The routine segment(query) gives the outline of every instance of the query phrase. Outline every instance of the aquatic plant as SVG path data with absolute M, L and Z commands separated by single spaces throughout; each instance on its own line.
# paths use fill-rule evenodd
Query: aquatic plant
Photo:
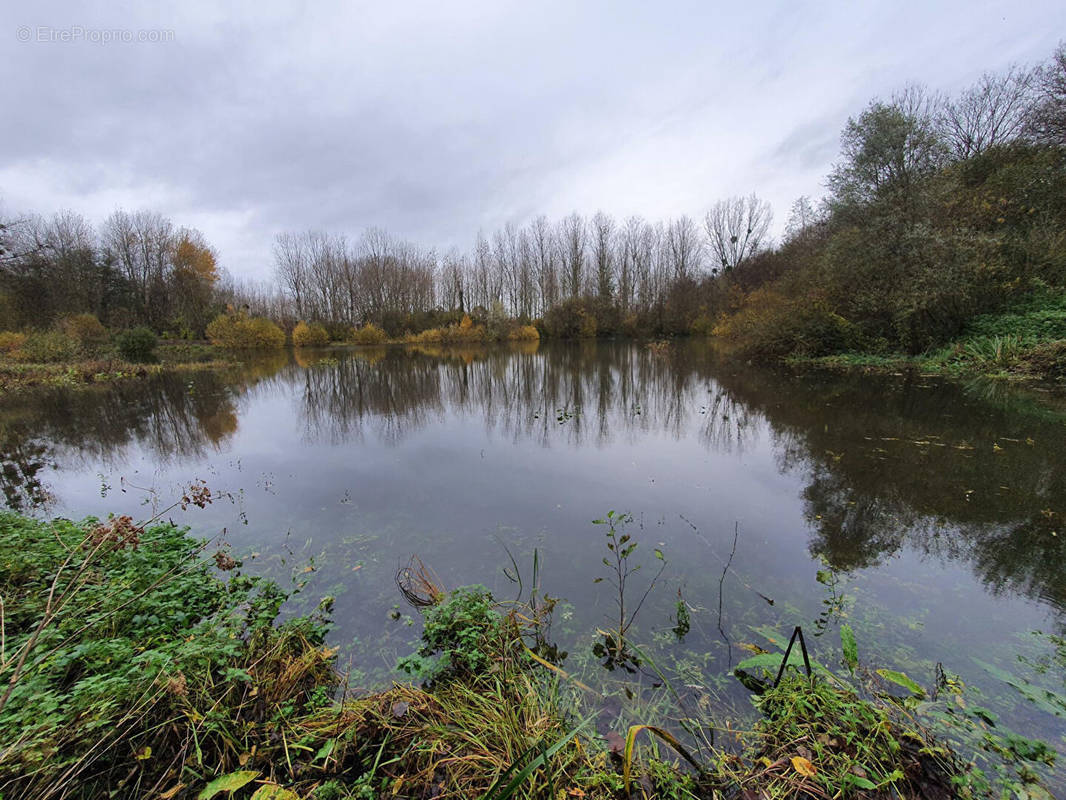
M 1017 360 L 1023 351 L 1022 339 L 1016 335 L 990 336 L 971 339 L 962 345 L 960 355 L 964 358 L 985 367 L 1007 367 Z
M 593 524 L 606 526 L 605 543 L 609 556 L 602 558 L 602 565 L 608 569 L 608 575 L 594 578 L 594 583 L 606 582 L 615 588 L 618 615 L 616 624 L 609 631 L 599 631 L 603 641 L 595 643 L 593 650 L 594 655 L 605 660 L 605 666 L 611 669 L 618 666 L 632 673 L 641 664 L 637 653 L 628 646 L 627 635 L 637 615 L 665 568 L 666 562 L 661 549 L 654 549 L 655 556 L 661 563 L 658 571 L 648 582 L 638 600 L 633 604 L 627 590 L 627 585 L 632 576 L 641 569 L 642 564 L 630 564 L 630 558 L 638 547 L 638 543 L 624 528 L 634 520 L 630 514 L 617 514 L 612 509 L 601 519 L 593 520 Z
M 675 610 L 675 624 L 672 630 L 678 640 L 683 640 L 690 630 L 691 624 L 689 610 L 688 606 L 683 597 L 681 589 L 678 588 Z

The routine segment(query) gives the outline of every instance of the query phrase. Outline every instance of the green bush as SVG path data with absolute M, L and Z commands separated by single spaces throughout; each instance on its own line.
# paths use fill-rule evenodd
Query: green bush
M 329 342 L 329 336 L 327 331 L 324 326 L 316 323 L 309 324 L 300 320 L 294 328 L 292 334 L 293 345 L 298 347 L 305 346 L 326 346 Z
M 249 317 L 243 313 L 221 314 L 207 326 L 206 334 L 213 344 L 229 349 L 279 349 L 285 346 L 285 334 L 279 327 L 268 319 L 257 317 Z
M 966 327 L 966 334 L 981 337 L 1006 336 L 1017 336 L 1026 341 L 1066 340 L 1066 293 L 1057 293 L 1042 291 L 997 313 L 983 314 L 974 318 Z
M 20 348 L 12 354 L 18 360 L 30 363 L 44 363 L 67 362 L 76 360 L 79 355 L 79 347 L 76 341 L 60 331 L 51 331 L 47 332 L 37 332 L 28 334 L 25 341 Z
M 157 342 L 157 336 L 149 329 L 142 326 L 118 334 L 115 339 L 117 350 L 123 359 L 134 362 L 148 362 L 155 360 L 155 349 Z

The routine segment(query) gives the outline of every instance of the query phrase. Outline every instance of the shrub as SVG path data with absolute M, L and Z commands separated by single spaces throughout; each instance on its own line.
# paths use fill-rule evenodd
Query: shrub
M 540 335 L 536 327 L 532 325 L 522 325 L 514 328 L 509 332 L 507 338 L 514 341 L 529 340 L 539 340 Z
M 293 344 L 298 347 L 307 346 L 324 346 L 328 344 L 329 340 L 329 336 L 327 330 L 322 325 L 315 323 L 309 324 L 300 320 L 293 330 L 292 335 Z
M 711 336 L 714 328 L 714 322 L 708 314 L 704 313 L 696 317 L 691 326 L 690 332 L 694 336 L 704 336 L 702 337 Z
M 285 334 L 279 327 L 268 319 L 257 317 L 249 317 L 243 313 L 221 314 L 207 326 L 206 334 L 213 344 L 230 349 L 278 349 L 285 346 Z
M 21 348 L 25 342 L 27 337 L 25 333 L 10 331 L 0 332 L 0 352 L 10 355 Z
M 765 287 L 752 292 L 738 311 L 721 319 L 714 329 L 714 335 L 723 338 L 745 355 L 776 358 L 792 355 L 822 356 L 853 349 L 861 345 L 863 336 L 855 325 L 828 308 L 824 302 L 811 298 L 791 299 L 771 288 Z
M 136 362 L 147 362 L 155 359 L 155 349 L 157 342 L 157 337 L 151 330 L 142 326 L 130 330 L 121 332 L 116 338 L 116 346 L 121 357 L 126 360 Z
M 412 344 L 464 344 L 485 342 L 488 337 L 486 327 L 474 324 L 469 315 L 464 315 L 459 324 L 427 329 L 417 334 L 408 334 L 403 341 Z
M 351 337 L 352 342 L 359 345 L 379 345 L 385 343 L 388 338 L 385 331 L 371 323 L 368 323 L 361 328 L 353 330 Z
M 1039 345 L 1019 356 L 1020 367 L 1025 371 L 1040 377 L 1062 379 L 1066 378 L 1066 341 L 1057 341 Z
M 59 324 L 59 329 L 77 343 L 83 352 L 88 355 L 95 354 L 108 343 L 109 337 L 107 330 L 93 314 L 85 313 L 70 316 L 63 319 Z
M 40 363 L 63 362 L 75 360 L 80 352 L 77 342 L 65 334 L 59 331 L 48 332 L 37 332 L 29 334 L 20 348 L 12 354 L 18 360 L 31 363 Z
M 336 322 L 325 322 L 321 324 L 327 333 L 328 341 L 337 342 L 342 342 L 349 341 L 353 330 L 352 326 L 346 323 Z
M 597 321 L 595 316 L 589 309 L 585 300 L 576 298 L 572 298 L 552 308 L 545 314 L 542 325 L 545 331 L 550 337 L 563 339 L 594 338 L 597 332 Z

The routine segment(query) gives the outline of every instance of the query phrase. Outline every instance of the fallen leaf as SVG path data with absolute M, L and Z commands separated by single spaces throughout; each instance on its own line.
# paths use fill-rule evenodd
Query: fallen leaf
M 807 777 L 813 777 L 817 772 L 816 768 L 808 759 L 801 756 L 795 756 L 791 758 L 791 763 L 795 771 L 802 776 Z

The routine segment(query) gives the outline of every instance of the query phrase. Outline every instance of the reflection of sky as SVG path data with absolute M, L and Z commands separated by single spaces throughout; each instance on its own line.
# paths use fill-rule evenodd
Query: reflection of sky
M 591 579 L 601 571 L 603 529 L 590 523 L 610 510 L 631 512 L 646 571 L 656 568 L 650 549 L 661 546 L 670 564 L 664 582 L 641 615 L 641 631 L 649 638 L 666 628 L 679 585 L 697 612 L 689 651 L 712 654 L 713 673 L 726 670 L 730 656 L 717 640 L 719 582 L 737 521 L 740 533 L 732 570 L 723 585 L 723 627 L 733 641 L 766 644 L 751 628 L 765 623 L 783 631 L 798 623 L 811 629 L 827 591 L 813 577 L 822 564 L 810 553 L 816 525 L 804 496 L 811 474 L 803 460 L 820 457 L 802 449 L 804 431 L 774 431 L 764 414 L 732 401 L 712 412 L 706 398 L 720 387 L 704 379 L 683 381 L 681 393 L 661 391 L 673 372 L 648 372 L 648 383 L 633 390 L 642 412 L 619 400 L 598 417 L 595 379 L 589 380 L 581 417 L 557 422 L 554 412 L 517 401 L 523 387 L 516 382 L 490 415 L 473 389 L 461 406 L 450 389 L 432 396 L 431 410 L 411 410 L 415 424 L 374 411 L 343 422 L 344 436 L 329 425 L 329 412 L 318 408 L 318 425 L 308 425 L 305 373 L 289 369 L 245 391 L 238 401 L 238 428 L 213 448 L 160 463 L 150 448 L 134 441 L 109 464 L 88 456 L 45 477 L 59 500 L 54 512 L 74 517 L 131 509 L 139 492 L 120 493 L 121 476 L 139 486 L 156 486 L 163 501 L 179 495 L 179 486 L 197 477 L 227 496 L 205 510 L 173 511 L 167 515 L 206 536 L 227 529 L 227 538 L 239 551 L 261 553 L 249 566 L 287 576 L 293 565 L 316 559 L 307 595 L 336 594 L 336 639 L 360 638 L 356 664 L 378 670 L 403 651 L 412 629 L 389 628 L 388 612 L 399 600 L 393 581 L 396 568 L 415 553 L 436 569 L 447 585 L 482 582 L 506 595 L 513 590 L 499 572 L 508 563 L 504 544 L 527 569 L 535 547 L 541 556 L 544 589 L 575 604 L 572 637 L 583 638 L 614 613 L 611 596 Z M 1019 632 L 1057 624 L 1050 606 L 1009 592 L 993 594 L 976 578 L 969 560 L 931 555 L 905 544 L 873 566 L 842 579 L 862 649 L 886 660 L 878 664 L 924 670 L 919 679 L 930 682 L 936 660 L 978 682 L 983 678 L 969 656 L 994 660 Z M 817 658 L 832 659 L 836 628 L 814 644 Z M 962 529 L 948 523 L 939 533 L 947 541 L 965 543 Z M 804 457 L 783 468 L 781 448 L 785 443 Z M 282 569 L 277 558 L 290 549 L 295 554 Z M 102 498 L 100 473 L 113 489 Z M 711 429 L 734 432 L 728 436 L 707 435 Z M 772 608 L 758 594 L 775 599 Z

